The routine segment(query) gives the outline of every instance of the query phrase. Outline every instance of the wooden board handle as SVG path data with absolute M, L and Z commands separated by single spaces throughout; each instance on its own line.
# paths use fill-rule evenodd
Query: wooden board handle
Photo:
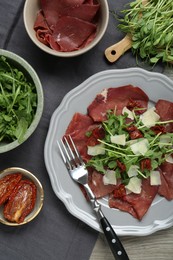
M 109 47 L 105 50 L 105 55 L 108 61 L 110 62 L 114 62 L 129 49 L 130 49 L 132 45 L 132 41 L 130 35 L 126 35 L 121 41 Z

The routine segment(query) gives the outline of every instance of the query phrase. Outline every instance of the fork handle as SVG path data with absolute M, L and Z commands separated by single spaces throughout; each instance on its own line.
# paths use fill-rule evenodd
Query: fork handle
M 108 243 L 113 254 L 116 260 L 129 260 L 129 259 L 125 250 L 118 237 L 114 231 L 108 220 L 107 221 L 106 217 L 102 217 L 100 220 L 101 225 L 103 230 Z
M 113 229 L 111 225 L 102 212 L 100 204 L 98 203 L 96 198 L 94 194 L 90 188 L 88 184 L 84 184 L 85 189 L 87 193 L 93 208 L 101 225 L 106 238 L 112 252 L 116 260 L 129 260 L 129 259 L 125 250 L 121 242 Z

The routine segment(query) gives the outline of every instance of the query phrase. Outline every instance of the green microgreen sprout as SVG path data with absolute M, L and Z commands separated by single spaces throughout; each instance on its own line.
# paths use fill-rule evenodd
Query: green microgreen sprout
M 122 10 L 123 18 L 116 15 L 113 15 L 119 20 L 120 24 L 117 26 L 120 30 L 130 35 L 132 39 L 132 49 L 133 53 L 148 61 L 152 64 L 155 64 L 160 61 L 168 63 L 173 63 L 173 0 L 150 0 L 146 1 L 140 0 L 135 0 L 128 5 L 127 9 Z

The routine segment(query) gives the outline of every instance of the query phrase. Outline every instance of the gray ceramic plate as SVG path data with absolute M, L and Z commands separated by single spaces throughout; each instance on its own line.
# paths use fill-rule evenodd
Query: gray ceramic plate
M 96 230 L 101 232 L 101 229 L 94 213 L 89 203 L 87 203 L 77 184 L 73 182 L 69 176 L 60 156 L 56 142 L 58 140 L 62 137 L 71 119 L 75 112 L 87 113 L 87 107 L 93 100 L 95 96 L 105 88 L 113 87 L 117 87 L 129 84 L 140 87 L 142 89 L 148 94 L 151 103 L 155 103 L 159 99 L 173 100 L 173 82 L 168 78 L 162 74 L 149 72 L 138 68 L 132 68 L 130 69 L 104 71 L 96 74 L 91 77 L 74 89 L 65 96 L 61 104 L 55 111 L 51 119 L 50 126 L 46 140 L 44 154 L 45 152 L 45 161 L 53 189 L 58 198 L 63 201 L 69 212 Z M 107 202 L 107 198 L 99 199 L 103 212 L 110 222 L 118 235 L 129 235 L 144 236 L 169 227 L 173 225 L 173 201 L 168 201 L 158 195 L 153 202 L 149 210 L 142 220 L 143 221 L 138 221 L 129 214 L 120 211 L 116 209 L 109 209 Z

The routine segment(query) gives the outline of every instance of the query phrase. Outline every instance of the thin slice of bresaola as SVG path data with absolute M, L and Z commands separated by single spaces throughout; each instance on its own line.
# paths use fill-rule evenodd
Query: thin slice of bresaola
M 165 100 L 160 100 L 162 99 L 158 100 L 158 101 L 155 106 L 156 107 L 156 111 L 160 116 L 160 121 L 164 121 L 173 120 L 173 102 L 172 102 Z M 166 131 L 169 132 L 173 132 L 173 123 L 170 123 L 166 125 Z
M 88 183 L 90 187 L 94 194 L 95 194 L 96 198 L 101 198 L 110 194 L 115 189 L 116 185 L 108 184 L 109 185 L 104 185 L 103 180 L 103 174 L 98 173 L 97 171 L 93 171 L 93 172 L 89 174 L 89 181 Z
M 69 16 L 65 16 L 61 18 L 60 18 L 57 23 L 55 27 L 52 35 L 48 35 L 48 41 L 52 49 L 59 51 L 65 52 L 69 52 L 80 49 L 80 48 L 92 34 L 94 39 L 96 29 L 96 25 L 87 22 L 77 18 Z
M 86 133 L 94 123 L 92 119 L 89 116 L 81 114 L 82 113 L 75 113 L 72 119 L 69 124 L 67 129 L 65 133 L 66 136 L 71 135 L 72 138 L 80 154 L 85 162 L 89 160 L 90 158 L 90 157 L 87 153 L 87 143 L 88 137 L 87 139 Z
M 109 110 L 115 110 L 117 115 L 121 114 L 124 107 L 127 106 L 130 100 L 134 100 L 136 102 L 141 106 L 139 107 L 147 108 L 149 99 L 147 95 L 138 87 L 135 87 L 131 85 L 126 85 L 128 86 L 123 86 L 115 88 L 109 88 L 104 90 L 99 94 L 98 94 L 88 108 L 88 114 L 93 120 L 97 122 L 106 120 L 106 112 Z
M 59 19 L 64 16 L 69 16 L 78 18 L 85 21 L 91 22 L 94 18 L 100 6 L 101 5 L 97 3 L 97 4 L 92 1 L 76 0 L 71 1 L 69 0 L 51 0 L 53 1 L 45 0 L 41 0 L 41 7 L 43 11 L 46 20 L 50 27 L 50 28 L 54 28 L 56 25 Z
M 109 206 L 112 208 L 116 208 L 129 213 L 139 220 L 141 220 L 148 210 L 152 203 L 158 191 L 159 186 L 151 186 L 150 184 L 150 180 L 148 179 L 143 179 L 142 184 L 142 190 L 140 194 L 131 193 L 120 198 L 115 198 L 112 194 L 110 197 L 109 202 Z
M 36 32 L 36 36 L 40 42 L 41 42 L 46 45 L 48 45 L 49 44 L 47 40 L 47 35 L 52 34 L 52 33 L 46 21 L 44 15 L 43 17 L 43 12 L 40 10 L 37 14 L 36 20 L 34 25 L 34 29 Z
M 173 199 L 173 164 L 169 162 L 165 162 L 160 166 L 161 172 L 161 184 L 159 187 L 158 193 L 162 196 L 164 196 L 166 199 L 171 200 Z M 166 121 L 173 120 L 173 102 L 172 102 L 165 100 L 158 100 L 158 102 L 156 104 L 156 111 L 160 116 L 160 121 Z M 169 132 L 173 132 L 173 123 L 170 123 L 166 124 L 166 131 Z
M 172 200 L 173 198 L 173 164 L 168 162 L 164 162 L 160 167 L 161 171 L 161 185 L 159 187 L 158 194 L 164 197 L 168 200 Z

